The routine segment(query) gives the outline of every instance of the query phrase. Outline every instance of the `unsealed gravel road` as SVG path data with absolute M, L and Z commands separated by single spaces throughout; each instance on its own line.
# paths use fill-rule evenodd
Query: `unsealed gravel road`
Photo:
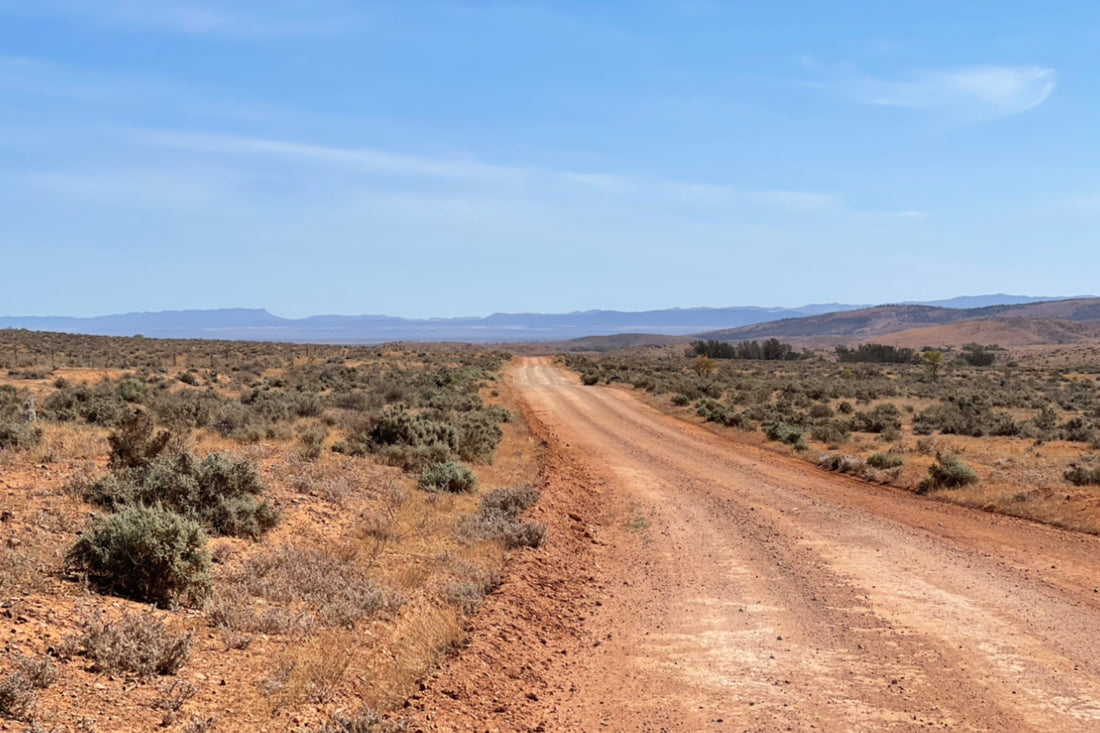
M 591 579 L 599 590 L 582 620 L 584 642 L 569 650 L 534 658 L 522 628 L 512 628 L 513 646 L 496 647 L 476 690 L 494 690 L 492 668 L 516 649 L 515 680 L 540 683 L 540 696 L 520 712 L 510 709 L 506 688 L 479 701 L 476 691 L 450 708 L 434 707 L 432 730 L 707 731 L 901 731 L 946 729 L 958 731 L 1100 731 L 1100 539 L 951 505 L 825 473 L 794 459 L 735 443 L 645 405 L 624 389 L 581 386 L 576 376 L 542 359 L 521 359 L 507 377 L 526 403 L 528 415 L 587 478 L 549 501 L 579 501 L 577 491 L 599 491 L 599 501 L 629 508 L 606 530 Z M 460 659 L 447 673 L 453 682 L 474 679 L 473 661 Z M 479 708 L 513 711 L 507 720 Z M 551 474 L 546 492 L 557 490 Z

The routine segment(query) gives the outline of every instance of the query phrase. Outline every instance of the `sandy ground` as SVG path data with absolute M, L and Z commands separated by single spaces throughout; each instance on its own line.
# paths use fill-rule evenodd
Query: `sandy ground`
M 541 359 L 523 359 L 507 376 L 523 392 L 526 416 L 547 447 L 543 498 L 536 515 L 550 526 L 545 549 L 519 558 L 507 582 L 480 615 L 469 649 L 451 660 L 410 704 L 415 730 L 674 731 L 907 731 L 911 730 L 1100 731 L 1100 539 L 955 506 L 821 472 L 799 461 L 738 444 L 661 413 L 621 390 L 581 386 L 576 377 Z

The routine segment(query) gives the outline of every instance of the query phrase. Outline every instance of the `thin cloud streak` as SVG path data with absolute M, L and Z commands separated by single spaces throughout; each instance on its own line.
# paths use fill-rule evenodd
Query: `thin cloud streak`
M 659 180 L 613 174 L 498 165 L 471 158 L 436 158 L 362 148 L 346 148 L 283 140 L 141 128 L 127 130 L 134 142 L 156 147 L 219 155 L 273 157 L 317 165 L 353 169 L 370 175 L 500 186 L 512 189 L 518 186 L 539 190 L 547 187 L 573 189 L 580 192 L 643 201 L 746 212 L 754 210 L 789 215 L 806 215 L 848 217 L 871 216 L 919 217 L 922 212 L 865 212 L 853 210 L 838 196 L 829 193 L 786 191 L 747 192 L 732 186 L 687 181 Z
M 1037 66 L 1001 66 L 987 65 L 937 71 L 921 71 L 902 81 L 858 75 L 851 75 L 834 82 L 817 82 L 810 86 L 834 92 L 857 102 L 876 106 L 909 109 L 965 121 L 982 121 L 1009 117 L 1034 109 L 1049 98 L 1057 86 L 1057 75 L 1054 69 Z

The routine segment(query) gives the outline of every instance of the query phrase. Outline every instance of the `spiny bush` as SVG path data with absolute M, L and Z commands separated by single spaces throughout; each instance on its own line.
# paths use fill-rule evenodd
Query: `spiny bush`
M 933 490 L 944 488 L 958 488 L 978 482 L 978 477 L 974 471 L 957 457 L 951 454 L 937 453 L 936 462 L 930 467 L 929 474 L 919 485 L 918 489 L 919 493 L 926 493 Z
M 11 448 L 27 450 L 34 447 L 40 442 L 42 435 L 42 429 L 36 425 L 20 421 L 0 421 L 0 449 Z
M 462 460 L 490 462 L 496 448 L 504 434 L 499 426 L 502 417 L 499 410 L 473 410 L 462 415 L 457 421 L 457 428 L 459 432 L 459 438 L 455 450 Z M 506 418 L 508 411 L 503 411 Z
M 86 657 L 93 662 L 95 670 L 109 674 L 127 673 L 142 677 L 175 674 L 191 657 L 192 633 L 176 633 L 169 630 L 163 621 L 150 610 L 138 614 L 126 613 L 112 622 L 101 612 L 93 612 L 84 618 L 79 632 L 66 639 L 63 648 L 66 654 Z
M 29 680 L 35 689 L 45 689 L 53 685 L 58 680 L 58 671 L 56 666 L 49 657 L 34 658 L 15 651 L 11 659 L 14 673 L 20 675 Z
M 127 506 L 158 504 L 179 514 L 200 522 L 215 534 L 256 538 L 276 525 L 279 518 L 278 511 L 267 502 L 259 500 L 265 489 L 250 461 L 218 453 L 211 454 L 200 460 L 188 451 L 158 455 L 146 465 L 115 471 L 89 487 L 84 498 L 91 503 L 114 510 Z
M 37 659 L 15 652 L 11 658 L 12 670 L 0 678 L 0 718 L 25 719 L 29 717 L 37 700 L 36 690 L 46 689 L 57 681 L 57 669 L 51 660 L 45 657 Z
M 320 457 L 329 434 L 329 430 L 325 425 L 317 423 L 298 429 L 298 453 L 303 459 L 312 461 Z
M 200 603 L 211 590 L 210 565 L 206 535 L 198 523 L 158 507 L 133 506 L 105 518 L 98 518 L 69 550 L 66 556 L 66 568 L 85 573 L 95 584 L 108 591 L 161 605 L 167 605 L 177 602 Z
M 413 446 L 442 445 L 453 451 L 457 450 L 460 439 L 459 431 L 452 425 L 423 414 L 416 414 L 403 407 L 385 409 L 375 421 L 367 435 L 371 444 L 377 447 L 395 445 Z
M 425 468 L 421 473 L 418 480 L 418 484 L 421 489 L 433 491 L 443 491 L 451 493 L 469 493 L 475 491 L 477 484 L 477 478 L 473 471 L 460 463 L 453 461 L 445 461 Z
M 154 425 L 150 417 L 143 411 L 138 410 L 130 414 L 121 421 L 118 428 L 110 433 L 108 440 L 110 451 L 108 466 L 113 469 L 120 469 L 144 467 L 165 449 L 171 439 L 171 433 L 162 430 L 154 435 Z

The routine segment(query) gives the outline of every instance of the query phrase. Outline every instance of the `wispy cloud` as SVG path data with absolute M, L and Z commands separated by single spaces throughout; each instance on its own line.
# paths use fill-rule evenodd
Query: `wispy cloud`
M 812 216 L 850 219 L 889 216 L 921 216 L 920 212 L 866 212 L 853 209 L 841 197 L 830 193 L 795 191 L 749 191 L 730 185 L 526 166 L 509 166 L 484 162 L 472 157 L 435 157 L 362 148 L 339 147 L 295 141 L 157 129 L 137 128 L 124 131 L 132 141 L 145 146 L 222 156 L 278 160 L 282 162 L 348 171 L 372 178 L 405 179 L 412 185 L 435 182 L 485 186 L 509 196 L 522 190 L 535 197 L 548 193 L 572 193 L 587 197 L 611 198 L 641 206 L 688 207 L 721 211 L 731 215 Z
M 835 81 L 815 82 L 813 86 L 837 93 L 858 102 L 878 106 L 910 109 L 943 116 L 959 121 L 978 121 L 1010 117 L 1034 108 L 1048 99 L 1055 89 L 1057 82 L 1055 70 L 1038 66 L 998 66 L 988 65 L 933 71 L 919 71 L 903 79 L 888 79 L 850 73 Z
M 299 2 L 292 0 L 266 0 L 262 3 L 238 0 L 40 0 L 30 3 L 20 0 L 0 0 L 0 11 L 33 17 L 44 17 L 96 27 L 126 30 L 155 30 L 194 35 L 216 35 L 260 38 L 333 31 L 345 26 L 351 16 L 345 3 L 326 0 Z

